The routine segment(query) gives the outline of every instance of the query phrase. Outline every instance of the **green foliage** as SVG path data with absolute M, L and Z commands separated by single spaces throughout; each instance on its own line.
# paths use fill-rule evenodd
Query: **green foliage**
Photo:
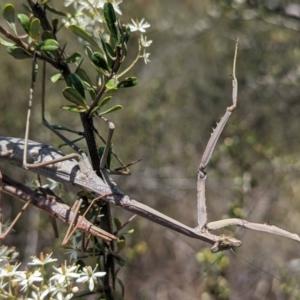
M 32 39 L 33 41 L 37 41 L 40 33 L 40 20 L 36 18 L 33 18 L 30 23 L 29 28 L 29 32 L 26 31 L 26 25 L 24 29 L 29 35 Z M 46 49 L 42 49 L 36 48 L 36 50 L 44 50 Z M 54 50 L 57 50 L 59 46 L 57 42 L 57 48 Z
M 113 6 L 110 2 L 107 2 L 104 4 L 103 11 L 106 23 L 108 27 L 112 40 L 116 45 L 119 44 L 120 40 L 120 35 L 118 32 L 117 21 L 115 12 Z
M 24 59 L 31 58 L 31 56 L 27 51 L 22 48 L 15 46 L 8 46 L 7 49 L 8 54 L 9 54 L 16 59 Z
M 87 31 L 80 27 L 76 25 L 72 25 L 68 26 L 68 29 L 80 38 L 81 38 L 93 46 L 98 47 L 98 44 L 94 39 Z
M 15 10 L 13 5 L 11 4 L 6 4 L 3 8 L 2 13 L 4 18 L 9 26 L 13 31 L 16 35 L 17 33 L 15 23 Z
M 136 85 L 137 85 L 138 81 L 139 80 L 135 77 L 127 77 L 129 78 L 124 78 L 126 79 L 122 81 L 117 84 L 117 87 L 120 88 L 132 87 Z
M 118 82 L 118 72 L 127 54 L 127 46 L 130 36 L 130 29 L 129 25 L 121 25 L 117 17 L 113 6 L 110 2 L 106 2 L 103 7 L 103 16 L 107 27 L 97 31 L 97 36 L 91 33 L 80 24 L 66 24 L 67 29 L 85 42 L 91 46 L 85 46 L 85 50 L 96 72 L 101 78 L 101 85 L 99 80 L 93 83 L 84 68 L 78 67 L 74 73 L 67 71 L 61 63 L 62 61 L 68 64 L 76 63 L 82 58 L 82 54 L 77 51 L 65 57 L 64 50 L 56 36 L 59 20 L 56 18 L 52 20 L 52 32 L 41 25 L 41 19 L 22 13 L 16 15 L 24 31 L 31 39 L 30 44 L 26 44 L 16 32 L 15 19 L 15 10 L 13 4 L 7 4 L 3 7 L 2 14 L 8 25 L 13 31 L 15 35 L 12 43 L 6 41 L 1 39 L 0 44 L 7 47 L 8 53 L 16 59 L 24 59 L 32 57 L 36 51 L 39 58 L 47 58 L 47 62 L 60 71 L 51 76 L 51 81 L 54 83 L 63 77 L 70 88 L 65 88 L 62 92 L 64 97 L 77 105 L 73 106 L 64 105 L 62 108 L 71 112 L 88 112 L 91 117 L 112 98 L 105 97 L 101 102 L 101 98 L 104 93 L 115 92 L 119 88 L 136 86 L 137 82 L 137 77 L 129 77 L 122 81 Z M 71 21 L 74 18 L 66 13 L 56 9 L 48 4 L 47 0 L 40 4 L 50 12 L 59 16 L 68 17 Z M 122 105 L 116 105 L 100 113 L 103 115 L 122 109 Z M 84 89 L 88 91 L 93 101 L 91 105 L 87 104 L 84 93 Z M 136 62 L 136 59 L 131 66 L 124 71 L 128 72 Z M 92 51 L 91 47 L 94 47 L 97 51 Z M 32 8 L 26 7 L 29 12 Z M 124 76 L 124 72 L 120 75 Z
M 59 49 L 59 44 L 56 40 L 52 39 L 46 39 L 41 43 L 36 46 L 35 50 L 39 50 L 48 52 L 55 51 Z
M 23 14 L 18 14 L 17 17 L 22 27 L 27 34 L 29 34 L 30 30 L 30 19 L 27 15 Z

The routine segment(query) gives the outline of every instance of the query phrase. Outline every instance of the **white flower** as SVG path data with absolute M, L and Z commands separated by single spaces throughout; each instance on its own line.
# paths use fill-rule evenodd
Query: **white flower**
M 98 267 L 98 265 L 97 264 L 93 271 L 90 266 L 88 266 L 83 268 L 83 272 L 80 274 L 80 278 L 77 279 L 76 282 L 80 282 L 83 283 L 89 281 L 89 290 L 92 291 L 94 290 L 94 284 L 97 279 L 97 277 L 101 277 L 105 276 L 106 272 L 95 272 Z
M 85 10 L 88 12 L 92 12 L 98 9 L 103 9 L 104 3 L 107 1 L 103 0 L 95 0 L 91 1 L 83 0 L 65 0 L 64 2 L 64 6 L 66 7 L 72 4 L 76 11 L 81 11 Z M 119 7 L 119 6 L 122 2 L 122 0 L 112 0 L 110 1 L 114 8 L 115 12 L 121 15 L 122 15 L 122 13 Z
M 64 297 L 62 293 L 58 293 L 56 297 L 57 300 L 68 300 L 72 298 L 73 296 L 73 294 L 71 293 L 67 295 Z
M 72 4 L 73 4 L 75 9 L 77 8 L 77 4 L 76 1 L 72 0 L 65 0 L 64 5 L 66 7 Z
M 50 294 L 51 292 L 51 296 L 55 296 L 58 293 L 64 294 L 68 292 L 67 291 L 68 285 L 65 283 L 63 283 L 61 284 L 56 281 L 52 282 L 49 282 L 49 286 L 48 289 Z
M 25 272 L 23 271 L 17 271 L 18 267 L 22 264 L 21 263 L 17 264 L 17 263 L 13 266 L 12 266 L 8 263 L 7 265 L 6 263 L 6 268 L 0 268 L 0 278 L 7 277 L 11 277 L 19 275 L 23 273 Z
M 36 293 L 35 291 L 32 291 L 32 295 L 31 293 L 32 298 L 25 298 L 28 300 L 42 300 L 46 297 L 49 292 L 50 291 L 46 290 L 41 293 L 40 292 Z
M 152 44 L 152 40 L 147 41 L 147 36 L 143 36 L 143 34 L 141 34 L 140 40 L 143 47 L 145 47 L 145 48 L 150 46 Z
M 150 53 L 146 53 L 146 49 L 144 49 L 143 56 L 142 56 L 144 59 L 145 64 L 147 64 L 147 63 L 151 61 L 148 59 L 150 55 Z
M 119 7 L 119 6 L 122 2 L 122 0 L 116 1 L 114 0 L 111 2 L 114 8 L 115 12 L 119 14 L 120 15 L 122 15 L 122 13 Z
M 52 280 L 56 280 L 59 282 L 57 283 L 69 282 L 67 281 L 71 278 L 76 278 L 80 277 L 80 275 L 76 273 L 78 267 L 73 265 L 74 266 L 67 266 L 66 263 L 59 268 L 53 267 L 54 271 L 58 274 L 56 274 L 49 279 Z
M 50 257 L 54 253 L 46 254 L 46 259 L 44 256 L 42 251 L 40 254 L 40 259 L 35 256 L 31 257 L 32 261 L 28 263 L 28 265 L 35 266 L 43 266 L 47 264 L 53 262 L 58 260 Z
M 22 287 L 20 291 L 24 291 L 26 292 L 28 288 L 32 285 L 32 283 L 37 281 L 39 282 L 43 281 L 43 278 L 41 276 L 41 272 L 37 270 L 33 273 L 26 271 L 23 273 L 21 273 L 16 276 L 17 278 L 12 281 L 17 282 L 21 282 L 19 283 Z
M 133 24 L 129 24 L 129 25 L 131 32 L 138 31 L 142 32 L 146 32 L 146 28 L 150 27 L 150 24 L 146 22 L 145 21 L 144 17 L 141 21 L 136 20 L 136 22 L 132 19 L 131 19 Z

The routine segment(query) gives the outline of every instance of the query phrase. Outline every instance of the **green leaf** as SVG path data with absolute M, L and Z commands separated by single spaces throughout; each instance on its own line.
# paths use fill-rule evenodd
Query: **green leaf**
M 7 49 L 8 53 L 16 59 L 22 59 L 31 58 L 32 56 L 27 52 L 23 49 L 19 47 L 15 46 L 11 46 L 13 47 L 7 47 Z
M 48 31 L 44 31 L 42 34 L 42 41 L 44 41 L 50 39 L 55 39 L 55 38 L 52 32 Z
M 6 4 L 3 8 L 2 13 L 4 18 L 10 27 L 14 32 L 17 36 L 17 33 L 15 25 L 15 10 L 13 5 L 11 4 Z
M 23 3 L 22 4 L 23 8 L 29 13 L 31 14 L 32 12 L 31 8 L 27 5 Z
M 51 6 L 48 4 L 45 5 L 45 6 L 47 10 L 48 10 L 54 14 L 61 16 L 63 16 L 67 17 L 67 14 L 61 11 L 55 9 Z
M 117 243 L 117 247 L 119 253 L 124 247 L 125 247 L 126 243 L 124 236 L 122 236 L 118 239 Z
M 36 18 L 33 18 L 33 19 L 30 24 L 30 30 L 29 34 L 31 38 L 35 41 L 37 41 L 39 36 L 40 28 L 40 20 Z
M 106 85 L 106 89 L 105 92 L 107 93 L 109 92 L 113 92 L 117 90 L 117 87 L 118 83 L 115 79 L 111 79 L 106 83 L 105 87 Z
M 81 54 L 78 52 L 76 52 L 74 53 L 65 60 L 67 64 L 68 63 L 73 63 L 77 61 L 81 58 Z
M 89 46 L 85 46 L 84 49 L 90 60 L 92 60 L 93 51 L 92 50 Z
M 84 40 L 88 42 L 92 45 L 98 48 L 99 48 L 99 46 L 92 36 L 86 31 L 80 27 L 76 25 L 72 25 L 68 26 L 68 29 L 76 35 Z
M 103 50 L 106 56 L 107 60 L 109 66 L 112 67 L 114 62 L 115 54 L 114 50 L 112 48 L 109 43 L 106 42 L 104 38 L 102 33 L 100 31 L 99 34 Z
M 99 107 L 101 107 L 105 105 L 107 103 L 112 99 L 112 96 L 107 96 L 109 97 L 106 97 L 100 102 Z
M 29 34 L 30 22 L 30 20 L 28 16 L 24 14 L 18 14 L 17 17 L 22 27 L 27 34 Z
M 115 58 L 116 54 L 115 52 L 109 43 L 105 42 L 106 47 L 108 51 L 108 53 L 112 60 Z
M 58 28 L 59 20 L 56 18 L 55 17 L 52 21 L 52 26 L 54 35 L 56 32 L 57 34 Z
M 44 40 L 43 42 L 36 46 L 36 50 L 47 51 L 55 51 L 59 48 L 59 44 L 56 40 L 52 39 L 46 39 L 48 40 Z
M 88 82 L 90 86 L 92 86 L 92 82 L 85 70 L 81 68 L 78 68 L 76 72 L 76 73 L 81 79 L 82 80 L 87 82 L 87 84 Z
M 96 93 L 94 89 L 92 87 L 90 90 L 89 88 L 89 93 L 92 100 L 94 100 L 96 96 Z
M 66 87 L 62 92 L 65 98 L 71 102 L 78 105 L 84 107 L 82 108 L 87 108 L 87 104 L 85 99 L 82 96 L 75 88 L 71 87 Z
M 118 218 L 114 218 L 114 222 L 117 230 L 118 232 L 120 230 L 121 226 L 122 225 L 120 220 Z
M 119 88 L 123 88 L 130 87 L 137 85 L 138 81 L 137 77 L 128 77 L 126 78 L 122 81 L 118 83 L 117 87 Z
M 15 44 L 7 41 L 1 38 L 0 39 L 0 44 L 7 47 L 11 47 L 15 46 Z
M 126 261 L 121 257 L 115 253 L 114 252 L 113 257 L 114 259 L 117 264 L 121 266 L 124 266 Z
M 89 117 L 90 116 L 93 116 L 94 113 L 100 109 L 100 108 L 101 107 L 98 106 L 94 107 L 90 113 Z
M 86 112 L 87 110 L 88 109 L 81 106 L 69 106 L 65 105 L 65 106 L 60 107 L 65 110 L 67 110 L 71 112 L 78 113 Z
M 72 87 L 79 92 L 83 99 L 84 98 L 85 100 L 85 95 L 84 88 L 83 84 L 80 78 L 77 74 L 73 73 L 72 73 L 68 75 L 66 79 L 68 86 Z
M 117 105 L 105 111 L 100 113 L 101 116 L 105 115 L 118 110 L 123 109 L 123 107 L 121 105 Z
M 50 77 L 51 82 L 53 83 L 57 82 L 61 77 L 63 75 L 59 72 L 60 73 L 56 73 Z
M 116 24 L 116 15 L 113 6 L 110 2 L 105 2 L 103 8 L 104 17 L 109 30 L 111 35 L 111 37 L 115 44 L 119 44 L 119 39 L 118 32 Z
M 107 71 L 110 71 L 110 67 L 109 69 L 107 62 L 105 58 L 102 54 L 98 52 L 94 52 L 92 55 L 92 60 L 93 64 L 99 68 L 103 69 Z

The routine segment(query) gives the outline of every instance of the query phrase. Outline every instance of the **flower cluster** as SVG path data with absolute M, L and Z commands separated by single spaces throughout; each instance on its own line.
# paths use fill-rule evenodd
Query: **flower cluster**
M 67 300 L 72 298 L 74 294 L 80 290 L 74 283 L 87 283 L 90 293 L 94 290 L 98 278 L 103 276 L 107 273 L 103 272 L 97 272 L 98 266 L 93 269 L 89 266 L 86 266 L 81 269 L 76 265 L 68 266 L 65 261 L 60 267 L 53 267 L 53 276 L 48 279 L 48 275 L 46 271 L 46 265 L 58 260 L 51 257 L 52 253 L 45 256 L 42 252 L 39 258 L 34 256 L 27 265 L 28 267 L 23 271 L 19 270 L 21 263 L 13 263 L 11 258 L 16 257 L 16 253 L 13 248 L 9 248 L 5 246 L 0 246 L 0 258 L 1 266 L 6 262 L 5 266 L 1 267 L 0 268 L 0 294 L 9 299 L 23 299 L 34 300 L 38 299 Z M 34 267 L 38 267 L 38 269 L 30 270 Z
M 67 19 L 64 20 L 66 26 L 72 25 L 76 25 L 82 28 L 88 32 L 93 36 L 96 37 L 99 31 L 102 32 L 104 19 L 103 14 L 103 7 L 106 0 L 65 0 L 64 4 L 66 7 L 72 5 L 76 12 L 74 15 L 69 14 Z M 131 19 L 132 23 L 129 26 L 131 33 L 136 31 L 140 33 L 139 39 L 139 53 L 138 58 L 143 58 L 146 65 L 150 61 L 149 59 L 150 53 L 146 52 L 146 48 L 152 44 L 152 40 L 147 40 L 147 37 L 143 34 L 147 31 L 145 30 L 151 26 L 144 18 L 139 21 Z M 115 12 L 121 15 L 122 13 L 119 7 L 122 1 L 113 0 L 109 2 L 111 2 L 114 8 Z
M 99 30 L 102 31 L 104 19 L 102 10 L 104 6 L 105 0 L 97 0 L 93 1 L 89 0 L 66 0 L 64 4 L 66 7 L 72 4 L 75 10 L 75 15 L 68 14 L 68 19 L 64 20 L 66 26 L 72 25 L 76 25 L 82 28 L 88 32 L 92 35 L 95 36 Z M 117 1 L 113 0 L 115 1 L 111 1 L 115 11 L 116 12 L 121 15 L 122 13 L 118 5 L 123 1 Z
M 132 19 L 132 24 L 129 25 L 131 32 L 135 32 L 136 31 L 140 32 L 140 36 L 139 41 L 141 47 L 142 45 L 143 49 L 143 54 L 139 57 L 142 57 L 144 60 L 145 64 L 146 64 L 151 61 L 148 59 L 150 55 L 151 54 L 146 52 L 146 48 L 150 46 L 152 44 L 152 40 L 147 40 L 147 36 L 145 36 L 142 34 L 146 32 L 146 28 L 149 28 L 151 25 L 145 21 L 145 19 L 144 18 L 139 21 L 137 19 L 136 21 Z

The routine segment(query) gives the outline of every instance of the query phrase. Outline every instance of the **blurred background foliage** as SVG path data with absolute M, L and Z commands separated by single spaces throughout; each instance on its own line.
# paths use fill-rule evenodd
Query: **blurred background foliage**
M 114 149 L 125 162 L 142 159 L 140 163 L 132 167 L 133 174 L 129 177 L 115 178 L 121 188 L 133 198 L 145 203 L 190 226 L 196 226 L 196 176 L 199 163 L 212 129 L 231 103 L 231 75 L 235 39 L 240 38 L 237 66 L 237 76 L 239 83 L 238 108 L 232 116 L 222 135 L 208 168 L 207 193 L 208 219 L 212 221 L 226 217 L 241 217 L 254 222 L 269 222 L 299 235 L 300 189 L 299 121 L 300 109 L 300 5 L 293 1 L 228 0 L 224 1 L 127 0 L 121 5 L 123 22 L 130 22 L 131 16 L 144 17 L 151 24 L 147 36 L 154 42 L 149 49 L 151 63 L 145 65 L 141 59 L 129 75 L 139 77 L 139 84 L 134 88 L 121 90 L 115 96 L 115 102 L 123 105 L 125 109 L 109 116 L 115 124 Z M 235 236 L 243 241 L 242 247 L 234 254 L 229 251 L 219 254 L 211 254 L 205 243 L 185 237 L 138 217 L 129 227 L 136 230 L 127 238 L 128 244 L 121 253 L 127 262 L 121 273 L 126 289 L 126 299 L 279 299 L 300 299 L 299 285 L 300 273 L 299 243 L 287 239 L 234 227 L 220 232 Z M 17 61 L 10 57 L 3 46 L 0 50 L 1 63 L 0 84 L 1 103 L 0 135 L 23 137 L 30 83 L 31 61 Z M 55 241 L 50 223 L 44 214 L 31 207 L 15 227 L 15 231 L 4 243 L 17 246 L 24 256 L 41 252 L 55 252 L 55 257 L 61 255 L 60 239 Z M 79 117 L 59 109 L 65 102 L 61 93 L 62 87 L 48 82 L 46 96 L 49 121 L 80 130 Z M 54 146 L 59 144 L 58 139 L 41 125 L 40 105 L 41 91 L 41 77 L 35 89 L 34 109 L 30 138 Z M 5 196 L 4 213 L 7 217 L 21 207 L 17 201 Z M 60 37 L 72 52 L 78 45 L 73 36 L 65 31 Z M 26 173 L 4 165 L 0 167 L 20 180 L 31 179 Z M 114 214 L 124 221 L 131 215 L 114 207 Z M 132 37 L 129 54 L 135 57 L 135 43 Z M 103 135 L 107 133 L 106 124 L 98 123 L 99 129 Z M 52 1 L 52 6 L 61 7 L 60 1 Z M 11 1 L 17 7 L 22 8 L 19 1 Z M 55 72 L 48 67 L 48 78 Z M 66 225 L 60 224 L 61 231 L 66 230 Z

